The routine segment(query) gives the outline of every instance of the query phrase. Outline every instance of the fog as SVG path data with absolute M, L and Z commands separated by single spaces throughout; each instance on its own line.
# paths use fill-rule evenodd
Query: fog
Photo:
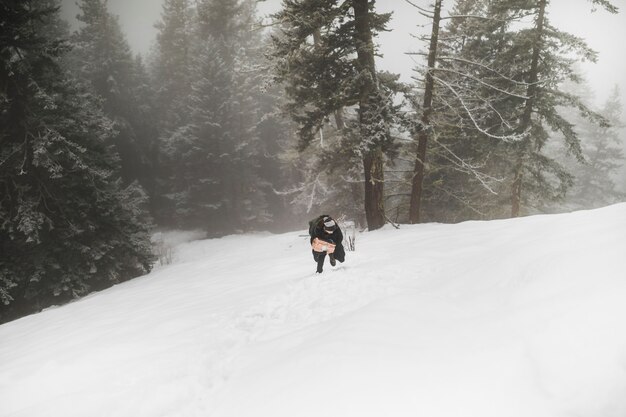
M 602 10 L 593 12 L 591 2 L 584 0 L 551 0 L 549 17 L 553 25 L 560 29 L 585 39 L 591 48 L 598 52 L 598 63 L 582 62 L 581 66 L 595 94 L 596 104 L 601 105 L 608 96 L 614 86 L 618 85 L 622 93 L 626 93 L 626 58 L 623 42 L 626 38 L 626 0 L 613 1 L 620 9 L 620 13 L 613 15 Z M 418 14 L 416 9 L 403 0 L 378 0 L 377 9 L 382 12 L 393 12 L 391 31 L 380 36 L 381 53 L 384 55 L 380 62 L 381 68 L 401 74 L 404 80 L 410 79 L 415 66 L 407 52 L 418 50 L 423 46 L 410 35 L 422 32 L 428 23 L 425 17 Z M 133 52 L 144 54 L 148 53 L 156 34 L 155 24 L 160 18 L 162 0 L 109 0 L 109 9 L 118 16 Z M 259 0 L 258 5 L 259 14 L 265 17 L 279 9 L 281 0 Z M 75 17 L 79 10 L 75 0 L 62 0 L 63 14 L 66 19 L 76 25 Z M 430 5 L 430 0 L 414 0 L 415 4 L 426 6 Z
M 614 87 L 618 86 L 623 98 L 626 93 L 626 55 L 623 42 L 626 38 L 626 0 L 617 0 L 613 2 L 620 8 L 620 13 L 614 15 L 602 10 L 594 11 L 590 0 L 551 0 L 549 8 L 549 18 L 552 24 L 562 30 L 584 39 L 592 49 L 598 52 L 598 62 L 580 62 L 579 66 L 594 94 L 593 104 L 600 107 L 604 104 Z M 376 7 L 380 12 L 392 12 L 391 31 L 380 35 L 379 40 L 381 55 L 378 64 L 380 68 L 400 75 L 404 81 L 409 81 L 415 73 L 415 58 L 406 53 L 418 51 L 425 47 L 413 36 L 429 30 L 427 19 L 417 13 L 416 9 L 404 0 L 379 0 Z M 156 35 L 155 23 L 159 20 L 163 0 L 109 0 L 109 9 L 119 17 L 120 23 L 134 52 L 144 55 L 149 52 Z M 269 15 L 280 8 L 281 0 L 258 0 L 258 14 L 269 21 Z M 75 26 L 79 23 L 74 19 L 79 10 L 75 0 L 62 0 L 62 15 Z M 413 0 L 414 4 L 427 7 L 433 2 L 429 0 Z M 626 107 L 622 108 L 622 121 L 626 120 Z M 626 167 L 621 172 L 620 177 L 626 177 Z M 626 137 L 626 126 L 622 131 L 622 137 Z M 444 2 L 444 6 L 454 3 L 448 0 Z M 626 140 L 622 146 L 626 153 Z

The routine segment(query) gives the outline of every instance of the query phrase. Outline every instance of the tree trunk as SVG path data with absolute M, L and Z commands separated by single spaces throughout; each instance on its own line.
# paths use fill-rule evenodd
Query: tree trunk
M 375 150 L 364 156 L 363 161 L 365 180 L 365 209 L 366 219 L 368 226 L 368 230 L 374 230 L 380 228 L 385 224 L 384 211 L 382 206 L 383 198 L 383 189 L 381 180 L 383 168 L 382 160 L 383 160 L 381 150 L 378 155 Z
M 542 44 L 545 16 L 545 11 L 547 0 L 539 0 L 539 10 L 535 27 L 536 33 L 535 39 L 533 43 L 533 49 L 528 79 L 527 98 L 519 128 L 521 132 L 527 131 L 531 128 L 532 120 L 532 114 L 535 103 L 539 70 L 539 61 Z M 511 217 L 520 217 L 521 199 L 523 180 L 524 157 L 530 149 L 530 138 L 524 138 L 521 144 L 518 153 L 518 159 L 514 171 L 514 180 L 512 186 L 511 209 Z
M 378 87 L 374 56 L 374 49 L 370 22 L 369 5 L 369 0 L 353 0 L 353 6 L 355 18 L 355 40 L 357 52 L 357 58 L 361 72 L 369 72 L 368 76 L 361 85 L 359 103 L 359 116 L 360 130 L 364 142 L 369 140 L 365 137 L 376 131 L 373 122 L 375 121 L 368 112 L 372 103 L 372 99 L 377 93 Z M 365 184 L 365 200 L 364 204 L 368 230 L 374 230 L 380 228 L 385 224 L 384 201 L 384 187 L 383 154 L 381 144 L 374 144 L 364 151 L 363 162 Z
M 420 222 L 420 213 L 426 157 L 427 144 L 429 131 L 430 115 L 432 111 L 432 101 L 434 89 L 434 80 L 432 74 L 436 60 L 439 28 L 442 0 L 436 0 L 435 5 L 429 49 L 428 60 L 428 68 L 426 73 L 425 88 L 423 103 L 423 111 L 421 119 L 422 127 L 417 138 L 418 146 L 413 175 L 411 196 L 409 212 L 409 223 L 414 224 Z
M 335 111 L 334 116 L 336 124 L 337 129 L 340 130 L 340 131 L 344 129 L 345 125 L 343 113 L 343 108 L 339 108 L 339 109 Z

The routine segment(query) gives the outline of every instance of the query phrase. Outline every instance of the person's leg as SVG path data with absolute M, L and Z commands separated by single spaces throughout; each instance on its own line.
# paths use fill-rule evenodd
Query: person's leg
M 323 271 L 323 266 L 326 255 L 326 252 L 320 252 L 322 253 L 317 253 L 317 268 L 316 272 L 318 273 L 322 273 Z
M 330 253 L 329 256 L 329 260 L 332 267 L 336 266 L 336 261 L 334 255 L 334 253 Z

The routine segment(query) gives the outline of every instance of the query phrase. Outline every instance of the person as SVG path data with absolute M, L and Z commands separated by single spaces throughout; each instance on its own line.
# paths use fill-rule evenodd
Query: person
M 329 258 L 331 266 L 335 266 L 337 261 L 343 263 L 345 260 L 345 251 L 342 243 L 343 239 L 343 234 L 336 221 L 328 215 L 321 215 L 309 222 L 309 228 L 310 242 L 312 246 L 315 237 L 316 238 L 336 245 L 333 253 L 329 254 Z M 323 273 L 323 266 L 326 256 L 326 251 L 320 252 L 312 250 L 314 260 L 317 264 L 317 273 Z

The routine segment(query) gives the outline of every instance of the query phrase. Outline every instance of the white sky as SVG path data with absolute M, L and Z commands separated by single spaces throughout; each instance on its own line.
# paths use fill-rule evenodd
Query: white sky
M 623 96 L 626 96 L 626 55 L 623 43 L 626 39 L 626 0 L 612 0 L 620 9 L 621 13 L 613 15 L 601 10 L 591 14 L 592 7 L 590 0 L 552 0 L 549 10 L 549 17 L 556 27 L 586 39 L 589 45 L 599 53 L 598 64 L 585 63 L 581 65 L 586 74 L 592 88 L 596 93 L 596 104 L 603 104 L 615 84 L 619 85 Z M 380 64 L 381 68 L 401 74 L 406 81 L 411 77 L 414 65 L 406 52 L 422 48 L 411 35 L 421 30 L 418 26 L 428 24 L 427 20 L 403 0 L 378 0 L 377 5 L 379 12 L 394 12 L 391 26 L 394 31 L 380 35 L 381 49 L 384 57 Z M 162 0 L 109 0 L 110 10 L 118 16 L 131 46 L 135 52 L 146 53 L 153 41 L 156 31 L 153 24 L 160 19 Z M 278 9 L 282 0 L 260 0 L 259 5 L 260 14 L 265 15 Z M 62 0 L 64 15 L 71 21 L 77 13 L 76 0 Z M 427 7 L 432 0 L 413 0 L 417 3 Z M 452 4 L 453 0 L 444 0 L 444 4 Z

